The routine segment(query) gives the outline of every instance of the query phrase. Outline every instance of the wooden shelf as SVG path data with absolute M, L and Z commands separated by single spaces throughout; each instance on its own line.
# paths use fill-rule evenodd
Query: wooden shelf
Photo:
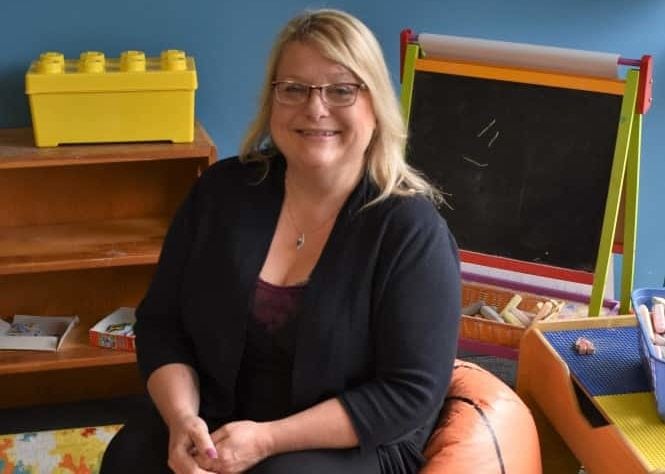
M 56 147 L 39 148 L 34 145 L 33 133 L 31 128 L 0 129 L 0 169 L 7 169 L 103 163 L 115 163 L 189 158 L 194 157 L 202 157 L 209 158 L 209 165 L 216 160 L 216 151 L 210 138 L 204 128 L 197 124 L 193 143 L 174 144 L 169 142 L 128 143 L 116 144 L 97 144 L 63 145 Z
M 86 268 L 148 264 L 155 263 L 158 258 L 163 239 L 169 223 L 169 218 L 153 218 L 119 219 L 110 221 L 0 228 L 0 275 L 53 271 Z
M 101 348 L 90 345 L 88 337 L 88 325 L 84 322 L 77 325 L 67 337 L 59 351 L 54 352 L 38 351 L 0 351 L 0 376 L 4 375 L 78 368 L 110 366 L 124 364 L 135 364 L 136 358 L 134 353 Z
M 34 147 L 32 128 L 0 129 L 0 317 L 10 319 L 15 313 L 46 316 L 77 315 L 80 321 L 57 352 L 25 351 L 0 351 L 0 408 L 118 396 L 141 392 L 144 388 L 133 353 L 90 346 L 88 332 L 94 324 L 119 307 L 137 307 L 152 278 L 168 226 L 177 208 L 198 176 L 217 159 L 215 145 L 198 122 L 193 143 L 173 144 L 168 142 L 66 145 L 50 148 Z

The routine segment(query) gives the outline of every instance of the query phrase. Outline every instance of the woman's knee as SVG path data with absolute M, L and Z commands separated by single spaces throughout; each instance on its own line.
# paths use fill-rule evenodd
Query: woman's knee
M 167 466 L 168 448 L 168 429 L 157 412 L 146 411 L 140 415 L 130 419 L 114 437 L 109 444 L 104 454 L 101 467 L 100 474 L 124 474 L 128 472 L 155 473 L 171 473 Z
M 247 474 L 337 474 L 341 473 L 354 474 L 376 474 L 380 472 L 377 453 L 361 454 L 359 449 L 321 449 L 292 452 L 280 454 L 266 459 L 249 470 Z

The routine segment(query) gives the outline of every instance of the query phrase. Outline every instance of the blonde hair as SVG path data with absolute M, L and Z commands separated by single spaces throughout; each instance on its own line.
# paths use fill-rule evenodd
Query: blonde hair
M 405 195 L 422 194 L 438 204 L 442 201 L 442 194 L 420 174 L 406 163 L 405 152 L 407 129 L 380 46 L 372 32 L 359 20 L 344 12 L 331 9 L 322 9 L 304 13 L 292 19 L 282 30 L 278 36 L 269 57 L 257 114 L 246 134 L 240 149 L 240 159 L 244 161 L 259 161 L 265 163 L 267 171 L 271 157 L 279 153 L 270 136 L 269 123 L 272 110 L 272 84 L 281 55 L 287 44 L 297 41 L 315 46 L 323 56 L 344 66 L 358 77 L 368 88 L 377 124 L 375 132 L 366 151 L 367 167 L 370 177 L 380 190 L 380 195 L 369 204 L 381 201 L 391 195 Z

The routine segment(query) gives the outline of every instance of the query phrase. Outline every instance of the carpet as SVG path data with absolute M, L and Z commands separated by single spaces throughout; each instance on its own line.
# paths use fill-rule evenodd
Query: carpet
M 111 439 L 115 435 L 122 425 L 117 424 L 102 426 L 48 431 L 29 432 L 5 435 L 0 435 L 0 474 L 98 474 L 103 453 Z

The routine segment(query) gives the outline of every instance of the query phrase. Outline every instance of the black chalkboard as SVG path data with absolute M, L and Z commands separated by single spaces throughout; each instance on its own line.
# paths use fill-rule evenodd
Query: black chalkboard
M 410 115 L 409 162 L 422 171 L 446 193 L 451 209 L 443 205 L 440 211 L 449 223 L 461 249 L 571 269 L 593 272 L 597 257 L 619 120 L 622 96 L 611 94 L 429 72 L 416 71 Z

